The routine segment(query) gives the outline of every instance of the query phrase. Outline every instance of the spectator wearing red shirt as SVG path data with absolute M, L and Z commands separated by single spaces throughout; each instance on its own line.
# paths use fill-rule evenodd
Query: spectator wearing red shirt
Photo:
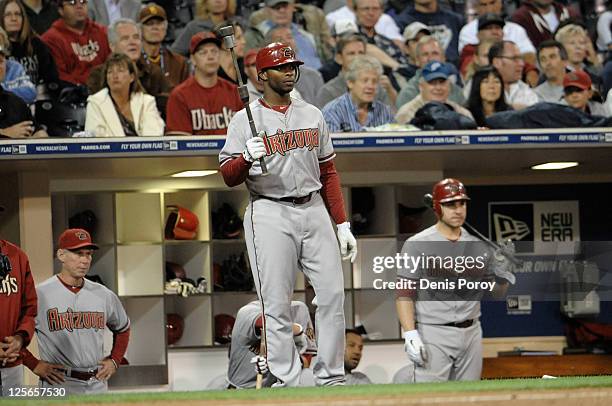
M 230 121 L 234 114 L 239 110 L 243 108 L 243 104 L 237 92 L 237 86 L 217 76 L 220 63 L 221 42 L 213 32 L 203 31 L 193 35 L 190 44 L 191 61 L 195 69 L 194 75 L 183 82 L 172 91 L 169 98 L 167 108 L 167 126 L 166 135 L 225 135 Z
M 108 44 L 106 27 L 99 25 L 88 18 L 87 0 L 58 0 L 58 9 L 61 19 L 55 21 L 49 30 L 44 33 L 42 39 L 49 48 L 57 66 L 60 79 L 73 84 L 85 84 L 92 68 L 103 63 L 111 52 Z

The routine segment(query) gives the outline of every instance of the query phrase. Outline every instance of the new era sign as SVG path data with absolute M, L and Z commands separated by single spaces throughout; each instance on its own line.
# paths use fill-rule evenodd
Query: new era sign
M 511 240 L 516 241 L 516 249 L 519 254 L 554 255 L 575 253 L 575 246 L 572 242 L 580 241 L 579 212 L 578 201 L 539 201 L 535 202 L 489 202 L 489 236 L 496 241 Z

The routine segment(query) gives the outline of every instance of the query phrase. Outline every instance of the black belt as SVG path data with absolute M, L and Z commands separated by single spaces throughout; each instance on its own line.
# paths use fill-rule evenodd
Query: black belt
M 94 370 L 84 371 L 66 370 L 66 376 L 79 380 L 86 381 L 88 381 L 96 376 L 98 372 L 98 369 L 92 369 Z
M 450 323 L 444 324 L 444 326 L 448 326 L 460 328 L 466 328 L 471 327 L 474 323 L 474 319 L 469 319 L 464 321 L 456 323 Z
M 261 198 L 273 201 L 280 202 L 286 202 L 299 205 L 307 203 L 310 201 L 316 192 L 312 192 L 307 195 L 300 197 L 289 197 L 275 198 L 262 195 L 257 195 L 258 198 Z

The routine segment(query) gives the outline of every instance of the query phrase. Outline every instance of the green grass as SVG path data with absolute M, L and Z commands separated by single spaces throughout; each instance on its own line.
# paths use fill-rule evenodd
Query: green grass
M 612 376 L 594 376 L 590 377 L 570 377 L 554 379 L 524 379 L 490 380 L 474 382 L 454 382 L 396 385 L 367 385 L 344 387 L 316 388 L 295 388 L 255 390 L 225 391 L 162 392 L 110 394 L 91 396 L 76 396 L 54 401 L 28 400 L 1 400 L 3 405 L 79 404 L 100 403 L 137 402 L 191 400 L 271 400 L 320 398 L 331 397 L 336 398 L 345 396 L 356 397 L 389 397 L 423 393 L 432 393 L 441 394 L 453 392 L 484 391 L 495 391 L 504 390 L 517 391 L 522 390 L 612 387 Z

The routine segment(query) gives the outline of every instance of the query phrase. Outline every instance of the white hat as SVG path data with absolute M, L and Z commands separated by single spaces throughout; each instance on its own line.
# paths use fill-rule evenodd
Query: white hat
M 347 34 L 354 34 L 360 32 L 355 22 L 351 19 L 338 19 L 334 24 L 332 28 L 332 36 L 341 36 Z
M 405 27 L 403 34 L 404 41 L 406 42 L 410 40 L 414 40 L 417 36 L 419 32 L 424 31 L 429 35 L 431 35 L 431 31 L 429 27 L 421 22 L 416 21 Z

